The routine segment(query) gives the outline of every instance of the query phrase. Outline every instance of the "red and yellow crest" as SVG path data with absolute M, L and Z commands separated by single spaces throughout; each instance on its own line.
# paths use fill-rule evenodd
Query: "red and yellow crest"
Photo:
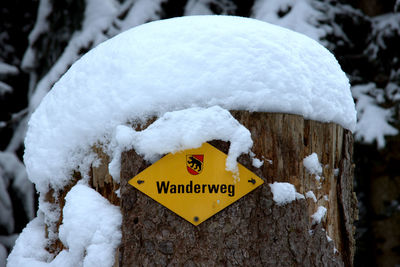
M 187 170 L 190 174 L 195 175 L 197 175 L 201 173 L 203 169 L 204 165 L 204 154 L 198 154 L 196 155 L 192 154 L 188 154 L 190 155 L 186 155 L 186 164 Z

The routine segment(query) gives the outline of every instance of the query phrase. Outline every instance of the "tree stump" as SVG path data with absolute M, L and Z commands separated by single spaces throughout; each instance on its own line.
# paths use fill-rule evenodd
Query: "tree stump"
M 231 111 L 232 115 L 243 125 L 250 130 L 254 144 L 252 150 L 258 159 L 264 160 L 264 164 L 259 168 L 252 166 L 249 154 L 240 156 L 237 161 L 266 181 L 263 185 L 242 198 L 196 227 L 128 184 L 130 179 L 150 165 L 133 150 L 124 152 L 121 156 L 121 200 L 120 205 L 123 218 L 119 262 L 119 266 L 305 266 L 352 266 L 355 245 L 353 223 L 357 216 L 357 203 L 353 190 L 353 168 L 352 159 L 353 141 L 351 132 L 335 124 L 305 120 L 302 116 L 276 113 L 265 113 L 241 111 Z M 298 199 L 281 207 L 274 202 L 269 184 L 274 182 L 288 182 L 294 185 L 299 193 L 304 194 L 309 191 L 313 191 L 316 197 L 316 203 L 312 198 Z M 307 171 L 303 164 L 303 159 L 315 152 L 323 166 L 322 176 L 319 180 Z M 312 216 L 320 205 L 328 209 L 322 223 L 312 224 Z M 218 140 L 209 143 L 227 154 L 229 143 Z

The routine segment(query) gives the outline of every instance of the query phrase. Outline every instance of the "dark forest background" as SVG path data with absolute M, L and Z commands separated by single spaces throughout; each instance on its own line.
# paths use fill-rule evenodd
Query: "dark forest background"
M 356 166 L 355 179 L 356 191 L 359 204 L 359 220 L 356 225 L 357 250 L 355 260 L 355 266 L 394 266 L 400 263 L 400 134 L 400 4 L 399 0 L 248 0 L 63 0 L 1 0 L 0 5 L 0 266 L 12 248 L 18 234 L 35 215 L 36 199 L 34 188 L 27 178 L 22 159 L 24 150 L 24 134 L 29 116 L 39 104 L 42 98 L 77 59 L 96 45 L 127 29 L 150 21 L 186 15 L 219 14 L 251 17 L 280 25 L 305 34 L 318 41 L 334 54 L 350 80 L 358 114 L 354 160 Z

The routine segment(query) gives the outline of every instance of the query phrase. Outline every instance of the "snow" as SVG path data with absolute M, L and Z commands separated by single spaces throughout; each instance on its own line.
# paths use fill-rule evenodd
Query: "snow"
M 321 175 L 322 173 L 322 168 L 321 164 L 318 159 L 318 155 L 316 153 L 312 153 L 312 154 L 308 156 L 303 159 L 303 164 L 306 169 L 309 173 L 314 174 L 317 176 Z
M 0 243 L 0 266 L 6 266 L 6 261 L 8 253 L 7 252 L 6 248 Z
M 386 85 L 385 90 L 385 91 L 387 95 L 392 101 L 396 102 L 400 100 L 400 89 L 398 85 L 394 82 L 390 82 Z M 392 71 L 391 76 L 395 76 L 400 77 L 400 69 L 396 71 Z
M 340 169 L 339 168 L 335 168 L 333 173 L 336 178 L 340 173 Z
M 322 219 L 325 217 L 327 210 L 325 207 L 321 206 L 319 206 L 316 212 L 312 215 L 311 214 L 312 220 L 312 225 L 321 223 Z
M 119 245 L 121 237 L 120 227 L 122 220 L 119 208 L 111 204 L 98 193 L 92 189 L 84 185 L 78 184 L 72 188 L 66 197 L 66 205 L 63 211 L 63 223 L 60 228 L 60 240 L 68 247 L 68 251 L 60 252 L 60 256 L 69 258 L 73 260 L 71 266 L 77 266 L 83 260 L 83 266 L 113 266 L 115 250 Z
M 308 191 L 307 193 L 306 191 L 306 195 L 305 193 L 306 198 L 312 198 L 314 202 L 318 202 L 317 201 L 316 197 L 313 191 Z
M 390 208 L 395 210 L 396 211 L 400 211 L 400 204 L 398 200 L 392 200 L 390 204 Z
M 3 94 L 11 93 L 12 91 L 12 87 L 9 85 L 1 81 L 0 82 L 0 96 L 5 95 Z
M 121 199 L 121 195 L 120 188 L 116 190 L 115 193 L 119 199 L 120 197 Z
M 323 20 L 326 16 L 316 9 L 313 5 L 310 0 L 287 0 L 273 1 L 257 0 L 254 5 L 252 17 L 287 28 L 306 35 L 319 42 L 331 29 L 327 27 L 322 27 L 319 22 Z
M 15 192 L 15 196 L 20 200 L 23 205 L 25 214 L 27 215 L 30 220 L 34 215 L 34 209 L 33 205 L 34 201 L 34 192 L 33 186 L 28 180 L 24 165 L 19 160 L 14 153 L 8 152 L 0 152 L 0 228 L 2 228 L 9 234 L 14 231 L 14 221 L 12 201 L 7 191 L 11 189 Z
M 0 77 L 6 75 L 15 75 L 19 73 L 19 72 L 18 68 L 12 65 L 10 65 L 4 62 L 0 62 Z
M 5 151 L 10 152 L 15 152 L 21 147 L 22 139 L 23 141 L 26 134 L 26 133 L 28 118 L 27 116 L 26 118 L 26 109 L 13 115 L 12 118 L 14 120 L 19 120 L 20 118 L 20 123 L 16 128 L 12 137 Z
M 49 26 L 47 22 L 47 18 L 50 14 L 52 10 L 51 9 L 51 4 L 49 0 L 41 0 L 39 3 L 37 18 L 34 27 L 30 33 L 28 37 L 29 42 L 30 46 L 26 51 L 22 60 L 21 66 L 23 70 L 27 70 L 31 69 L 35 67 L 35 59 L 34 52 L 32 46 L 37 39 L 38 39 L 40 35 L 45 33 L 49 28 Z
M 117 126 L 128 122 L 132 124 L 153 116 L 162 116 L 165 112 L 197 107 L 209 107 L 218 105 L 225 109 L 239 109 L 253 111 L 286 112 L 302 115 L 307 118 L 326 122 L 332 121 L 352 130 L 355 126 L 355 112 L 347 78 L 332 55 L 318 43 L 300 34 L 256 20 L 229 16 L 192 16 L 154 22 L 131 29 L 101 44 L 77 61 L 63 77 L 57 82 L 30 119 L 26 141 L 25 161 L 29 177 L 36 185 L 39 191 L 46 191 L 49 185 L 55 189 L 63 187 L 68 181 L 71 170 L 79 166 L 84 169 L 89 166 L 85 159 L 95 158 L 90 149 L 94 143 L 109 144 Z
M 15 245 L 8 258 L 8 267 L 23 267 L 27 266 L 34 267 L 40 267 L 49 266 L 49 264 L 45 264 L 53 257 L 51 255 L 45 248 L 47 244 L 47 241 L 45 237 L 45 226 L 43 222 L 43 215 L 38 214 L 40 215 L 32 220 L 24 229 L 16 241 Z
M 364 84 L 353 86 L 352 91 L 354 98 L 357 99 L 356 106 L 358 118 L 359 120 L 356 127 L 355 136 L 356 140 L 365 142 L 366 143 L 372 143 L 376 140 L 378 148 L 385 148 L 385 136 L 398 134 L 398 130 L 389 124 L 394 111 L 390 109 L 385 109 L 379 106 L 376 98 L 368 94 L 375 89 L 375 84 L 370 83 L 368 84 Z
M 51 69 L 38 83 L 29 103 L 31 111 L 35 110 L 54 83 L 64 74 L 68 67 L 80 57 L 79 51 L 83 48 L 90 47 L 91 43 L 94 46 L 106 40 L 107 38 L 103 33 L 109 28 L 117 13 L 117 4 L 116 0 L 87 0 L 82 28 L 80 31 L 75 32 L 62 54 Z M 24 68 L 28 68 L 29 64 L 31 64 L 28 59 L 34 60 L 34 56 L 29 54 L 34 52 L 29 48 L 22 62 Z M 45 22 L 41 22 L 39 28 L 45 27 Z M 46 13 L 48 10 L 51 7 L 46 7 Z M 38 13 L 44 16 L 44 15 L 40 13 L 40 8 Z
M 25 213 L 28 217 L 28 219 L 32 219 L 34 216 L 34 190 L 33 185 L 29 182 L 25 168 L 23 164 L 17 157 L 14 153 L 10 152 L 0 152 L 0 180 L 11 186 L 16 193 L 16 195 L 20 200 L 23 204 L 24 209 Z M 0 186 L 0 200 L 8 196 L 7 192 L 1 192 L 1 184 Z M 1 208 L 0 211 L 0 218 L 2 213 L 5 209 Z M 10 216 L 7 220 L 10 222 L 12 221 Z
M 16 67 L 0 61 L 0 79 L 9 75 L 15 75 L 19 73 L 19 71 L 17 67 Z M 4 82 L 0 81 L 0 97 L 5 94 L 8 93 L 12 92 L 12 87 Z
M 378 56 L 378 50 L 387 50 L 387 45 L 386 43 L 388 39 L 387 36 L 392 36 L 400 34 L 400 23 L 399 25 L 400 17 L 400 13 L 396 12 L 397 13 L 388 13 L 378 16 L 372 17 L 372 31 L 371 36 L 376 39 L 374 42 L 371 42 L 367 49 L 370 57 L 377 58 Z
M 12 206 L 11 200 L 8 194 L 7 190 L 8 184 L 8 179 L 3 178 L 3 172 L 1 168 L 0 170 L 0 226 L 4 229 L 5 229 L 7 233 L 9 233 L 13 232 L 14 228 L 14 220 Z
M 250 151 L 249 154 L 250 157 L 252 162 L 252 166 L 258 168 L 260 168 L 264 163 L 264 161 L 257 158 L 256 159 L 256 154 L 254 152 Z M 263 156 L 262 156 L 263 158 L 265 157 Z
M 284 205 L 296 200 L 297 199 L 304 199 L 304 196 L 296 192 L 294 185 L 284 182 L 274 182 L 273 184 L 269 184 L 271 191 L 273 194 L 273 199 L 277 204 L 278 205 Z
M 33 221 L 21 235 L 10 258 L 10 266 L 82 266 L 93 266 L 96 258 L 101 266 L 111 266 L 114 251 L 119 242 L 120 212 L 94 191 L 82 184 L 75 185 L 66 197 L 67 203 L 62 212 L 57 205 L 46 202 L 44 198 L 50 187 L 56 192 L 69 183 L 73 170 L 79 170 L 83 176 L 82 183 L 88 182 L 90 166 L 99 160 L 92 147 L 100 147 L 112 158 L 108 170 L 118 182 L 121 152 L 132 147 L 147 160 L 152 163 L 164 154 L 197 147 L 208 140 L 221 139 L 231 143 L 226 164 L 228 170 L 236 172 L 236 158 L 243 153 L 249 153 L 252 146 L 250 132 L 236 121 L 227 110 L 242 110 L 262 112 L 279 112 L 303 115 L 307 119 L 337 123 L 350 130 L 355 128 L 356 114 L 347 79 L 333 55 L 312 39 L 286 29 L 256 20 L 229 16 L 198 16 L 184 17 L 149 23 L 129 30 L 99 45 L 78 60 L 54 85 L 52 90 L 43 98 L 49 88 L 65 70 L 67 63 L 78 59 L 78 50 L 92 42 L 96 45 L 106 38 L 102 34 L 116 15 L 115 1 L 90 0 L 87 4 L 82 31 L 76 33 L 51 71 L 40 81 L 32 98 L 30 110 L 37 108 L 30 118 L 25 143 L 26 148 L 24 157 L 29 179 L 34 182 L 39 193 L 39 217 Z M 293 185 L 286 183 L 275 183 L 270 186 L 276 202 L 280 205 L 305 197 L 296 191 Z M 48 225 L 48 241 L 59 237 L 67 248 L 53 259 L 44 248 L 46 244 L 42 224 Z M 150 119 L 157 119 L 143 131 L 134 131 L 135 127 L 145 124 Z M 58 235 L 54 225 L 63 211 L 63 222 Z M 97 20 L 93 13 L 100 14 L 108 23 Z M 254 165 L 263 163 L 252 157 Z M 24 251 L 25 242 L 31 242 Z M 149 12 L 154 10 L 149 2 Z
M 111 204 L 94 190 L 82 184 L 76 184 L 66 196 L 66 204 L 63 211 L 63 222 L 60 228 L 59 233 L 60 239 L 68 249 L 62 251 L 53 259 L 49 252 L 45 249 L 47 242 L 44 231 L 43 216 L 40 215 L 31 222 L 28 225 L 23 231 L 8 259 L 8 266 L 18 267 L 19 266 L 59 266 L 72 267 L 76 266 L 95 267 L 112 266 L 114 262 L 114 257 L 115 251 L 120 242 L 121 236 L 120 227 L 122 219 L 119 208 Z
M 7 248 L 8 249 L 12 250 L 11 249 L 14 245 L 17 238 L 18 238 L 19 234 L 10 234 L 12 235 L 8 235 L 4 236 L 0 235 L 0 244 Z
M 257 167 L 255 168 L 260 168 L 264 163 L 264 161 L 262 161 L 256 158 L 253 158 L 252 161 L 252 166 Z
M 114 149 L 114 160 L 111 164 L 110 173 L 115 179 L 119 180 L 119 156 L 122 151 L 132 148 L 150 162 L 154 162 L 159 159 L 163 155 L 169 153 L 173 153 L 191 148 L 198 148 L 204 143 L 211 140 L 221 140 L 230 142 L 230 146 L 226 163 L 226 170 L 233 172 L 237 172 L 237 164 L 236 160 L 239 155 L 243 153 L 248 154 L 253 144 L 250 132 L 243 126 L 227 111 L 218 106 L 214 106 L 209 108 L 191 108 L 183 110 L 166 113 L 158 119 L 145 130 L 137 132 L 130 127 L 123 125 L 119 125 L 116 129 L 116 141 L 118 145 L 118 149 Z
M 197 15 L 212 15 L 213 13 L 210 9 L 208 4 L 207 1 L 203 1 L 189 0 L 185 7 L 185 12 L 184 12 L 186 16 Z
M 220 15 L 226 15 L 235 14 L 235 12 L 237 8 L 236 4 L 231 1 L 200 0 L 189 0 L 185 6 L 184 13 L 185 16 L 200 15 L 212 15 L 216 13 Z
M 161 8 L 161 3 L 165 2 L 165 0 L 138 0 L 134 1 L 127 1 L 124 5 L 134 5 L 130 9 L 123 21 L 116 21 L 121 31 L 125 31 L 131 28 L 142 24 L 147 22 L 160 19 L 160 15 L 162 11 Z M 123 6 L 121 9 L 130 8 L 127 6 Z

